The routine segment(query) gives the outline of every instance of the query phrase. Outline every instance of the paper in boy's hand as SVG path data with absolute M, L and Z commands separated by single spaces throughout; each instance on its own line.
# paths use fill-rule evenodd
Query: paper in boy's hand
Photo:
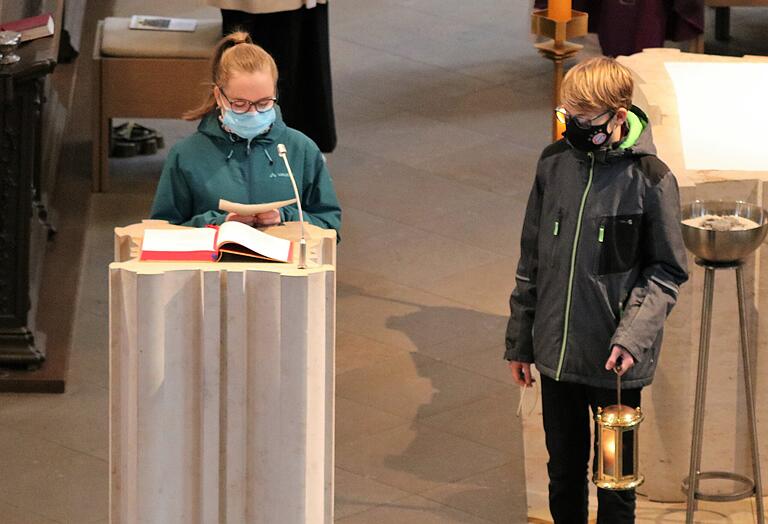
M 293 199 L 259 204 L 243 204 L 231 202 L 224 199 L 219 199 L 219 209 L 231 213 L 243 216 L 253 216 L 286 206 L 295 203 L 297 199 Z

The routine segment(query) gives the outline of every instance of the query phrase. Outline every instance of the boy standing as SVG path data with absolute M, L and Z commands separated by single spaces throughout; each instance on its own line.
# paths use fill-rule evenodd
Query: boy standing
M 534 362 L 541 376 L 543 418 L 548 454 L 549 508 L 556 523 L 587 523 L 587 478 L 590 447 L 590 410 L 616 403 L 615 371 L 622 375 L 622 404 L 639 407 L 641 387 L 651 384 L 659 356 L 664 321 L 677 299 L 679 286 L 687 280 L 687 262 L 680 229 L 679 195 L 676 180 L 666 165 L 656 157 L 648 119 L 640 109 L 632 105 L 633 83 L 630 71 L 611 58 L 588 59 L 572 68 L 563 80 L 558 118 L 566 124 L 565 138 L 547 147 L 540 157 L 525 216 L 515 288 L 510 298 L 511 316 L 507 327 L 505 356 L 516 384 L 531 387 L 530 365 Z M 635 490 L 613 491 L 598 489 L 598 524 L 634 523 Z

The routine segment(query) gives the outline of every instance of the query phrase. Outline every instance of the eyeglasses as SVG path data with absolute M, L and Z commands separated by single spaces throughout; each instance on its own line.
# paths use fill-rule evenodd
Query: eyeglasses
M 269 97 L 254 101 L 243 99 L 229 99 L 222 88 L 218 87 L 222 95 L 228 102 L 232 111 L 238 114 L 243 114 L 248 112 L 252 106 L 257 110 L 255 111 L 262 113 L 267 112 L 273 108 L 277 100 L 277 97 Z
M 582 117 L 569 115 L 566 109 L 562 106 L 555 109 L 555 116 L 560 123 L 565 124 L 571 119 L 577 127 L 581 129 L 588 129 L 593 126 L 593 122 L 598 119 L 607 114 L 609 114 L 612 118 L 615 113 L 614 110 L 609 109 L 590 119 L 586 119 Z

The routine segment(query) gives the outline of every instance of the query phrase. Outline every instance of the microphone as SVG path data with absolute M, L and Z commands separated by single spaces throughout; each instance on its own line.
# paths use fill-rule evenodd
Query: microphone
M 278 154 L 283 160 L 289 175 L 291 181 L 295 196 L 299 214 L 300 230 L 299 256 L 298 269 L 306 269 L 306 244 L 303 213 L 301 198 L 293 173 L 287 158 L 287 149 L 285 145 L 281 143 L 277 145 L 277 150 Z

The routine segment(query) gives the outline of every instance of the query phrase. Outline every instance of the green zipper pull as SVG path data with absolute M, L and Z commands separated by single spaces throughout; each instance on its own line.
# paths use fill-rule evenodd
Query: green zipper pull
M 601 244 L 602 243 L 604 242 L 605 226 L 603 225 L 601 225 L 599 229 L 598 240 Z
M 554 226 L 553 236 L 557 236 L 559 235 L 560 225 L 560 221 L 558 220 L 556 220 Z

